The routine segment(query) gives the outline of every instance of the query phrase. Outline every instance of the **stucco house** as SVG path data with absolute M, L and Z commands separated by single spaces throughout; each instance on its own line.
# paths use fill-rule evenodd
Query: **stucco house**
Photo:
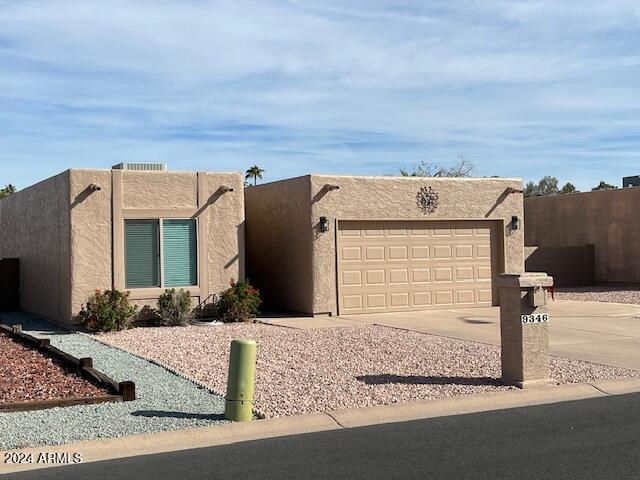
M 141 164 L 123 164 L 108 170 L 71 169 L 24 189 L 0 202 L 0 258 L 18 258 L 20 263 L 20 305 L 23 310 L 70 325 L 89 295 L 97 289 L 117 288 L 130 291 L 132 300 L 139 305 L 154 304 L 158 296 L 165 288 L 174 287 L 187 289 L 193 298 L 193 306 L 226 288 L 231 280 L 244 278 L 244 194 L 243 179 L 240 173 L 158 171 L 138 170 L 146 166 Z
M 359 177 L 354 176 L 308 175 L 247 188 L 245 192 L 247 265 L 249 278 L 260 288 L 269 308 L 315 315 L 329 315 L 499 305 L 499 295 L 494 281 L 500 273 L 524 271 L 523 210 L 522 183 L 520 179 L 484 178 Z

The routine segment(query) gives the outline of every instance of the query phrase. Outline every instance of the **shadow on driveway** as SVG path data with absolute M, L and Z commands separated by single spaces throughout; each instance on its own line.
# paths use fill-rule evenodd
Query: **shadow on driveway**
M 379 374 L 381 375 L 364 375 L 356 377 L 356 379 L 366 384 L 372 385 L 395 384 L 406 384 L 445 385 L 450 384 L 476 386 L 487 386 L 485 385 L 497 386 L 501 385 L 499 379 L 491 377 L 470 377 L 448 376 L 431 376 L 409 375 Z
M 495 322 L 483 320 L 471 318 L 463 318 L 463 321 L 467 323 L 474 324 L 491 324 Z

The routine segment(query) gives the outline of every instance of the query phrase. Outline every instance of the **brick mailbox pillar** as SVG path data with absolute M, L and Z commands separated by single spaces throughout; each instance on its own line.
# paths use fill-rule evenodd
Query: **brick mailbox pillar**
M 549 316 L 547 310 L 547 288 L 553 286 L 553 279 L 545 273 L 512 273 L 500 275 L 496 283 L 500 290 L 501 357 L 503 383 L 524 388 L 551 384 L 549 377 L 549 351 L 548 330 Z

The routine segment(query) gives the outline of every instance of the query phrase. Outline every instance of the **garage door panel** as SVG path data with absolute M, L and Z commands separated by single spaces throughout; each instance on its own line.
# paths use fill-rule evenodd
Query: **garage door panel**
M 341 249 L 341 259 L 344 261 L 351 261 L 358 262 L 362 260 L 361 252 L 361 248 L 358 246 L 343 246 Z
M 458 290 L 456 293 L 457 304 L 474 304 L 475 302 L 475 297 L 474 290 Z
M 426 283 L 430 282 L 430 268 L 412 268 L 412 275 L 413 283 Z
M 393 245 L 388 247 L 388 257 L 390 261 L 397 260 L 408 260 L 408 246 L 397 246 Z
M 348 286 L 362 286 L 362 274 L 361 270 L 346 270 L 342 272 L 342 281 L 343 285 Z
M 361 311 L 363 307 L 363 295 L 359 294 L 353 295 L 354 294 L 349 295 L 345 294 L 343 296 L 342 309 L 346 311 L 353 311 L 351 310 Z
M 411 260 L 425 260 L 430 258 L 430 250 L 429 246 L 423 245 L 418 246 L 411 246 Z
M 459 267 L 455 267 L 455 280 L 459 282 L 466 282 L 475 280 L 474 273 L 474 266 L 461 266 Z
M 339 289 L 341 313 L 357 313 L 448 308 L 457 306 L 491 305 L 493 300 L 492 284 L 492 228 L 496 235 L 501 231 L 496 227 L 490 227 L 478 221 L 462 221 L 446 222 L 442 221 L 364 222 L 339 222 Z
M 491 304 L 492 302 L 492 290 L 490 289 L 478 289 L 477 292 L 477 301 L 478 303 L 487 304 Z
M 434 277 L 433 282 L 451 282 L 453 278 L 452 269 L 451 267 L 439 267 L 433 269 L 434 273 Z
M 455 245 L 455 258 L 458 259 L 469 259 L 473 258 L 473 245 L 471 244 L 466 244 L 462 245 Z
M 390 307 L 410 307 L 409 297 L 410 298 L 408 291 L 403 293 L 389 293 L 390 301 Z
M 491 250 L 490 245 L 478 244 L 480 245 L 476 245 L 476 258 L 482 258 L 487 259 L 491 258 Z
M 364 259 L 367 261 L 385 260 L 385 246 L 373 246 L 371 247 L 364 247 Z
M 343 238 L 361 237 L 362 233 L 360 229 L 342 229 L 344 230 L 340 230 L 339 236 Z
M 447 305 L 453 305 L 454 294 L 453 290 L 439 290 L 435 292 L 435 304 L 440 306 Z
M 366 282 L 366 286 L 379 285 L 385 285 L 385 277 L 386 277 L 384 269 L 367 269 L 365 274 Z
M 409 285 L 409 272 L 407 268 L 401 269 L 395 269 L 391 268 L 393 269 L 389 269 L 389 283 L 393 285 L 402 284 Z
M 413 307 L 427 307 L 432 305 L 432 297 L 430 291 L 417 291 L 412 293 L 413 303 Z
M 433 245 L 433 258 L 437 260 L 448 260 L 452 259 L 452 245 Z
M 477 276 L 478 280 L 485 280 L 490 281 L 492 277 L 492 273 L 491 266 L 489 265 L 487 266 L 478 266 L 477 269 Z
M 367 293 L 366 296 L 366 306 L 369 308 L 386 308 L 387 305 L 386 300 L 386 293 Z

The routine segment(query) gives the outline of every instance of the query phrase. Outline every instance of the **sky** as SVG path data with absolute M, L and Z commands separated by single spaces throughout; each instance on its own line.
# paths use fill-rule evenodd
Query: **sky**
M 477 176 L 523 177 L 526 182 L 549 174 L 587 191 L 601 180 L 620 186 L 622 176 L 640 174 L 640 1 L 487 0 L 439 1 L 344 0 L 306 1 L 105 0 L 73 1 L 0 0 L 0 185 L 11 182 L 21 188 L 69 168 L 107 168 L 119 162 L 165 162 L 174 170 L 243 171 L 255 163 L 265 170 L 264 182 L 310 173 L 393 175 L 422 161 L 449 165 L 461 155 L 475 163 Z

